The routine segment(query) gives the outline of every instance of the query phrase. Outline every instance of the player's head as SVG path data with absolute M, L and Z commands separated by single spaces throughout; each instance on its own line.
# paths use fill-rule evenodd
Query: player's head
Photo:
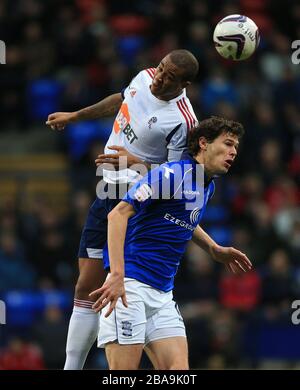
M 189 152 L 196 158 L 199 163 L 203 163 L 205 171 L 209 176 L 217 175 L 227 173 L 233 162 L 236 157 L 240 138 L 244 135 L 244 128 L 241 124 L 232 120 L 227 120 L 220 117 L 211 117 L 211 118 L 201 121 L 198 126 L 191 130 L 189 138 Z
M 193 81 L 198 73 L 199 65 L 197 60 L 191 52 L 182 49 L 180 50 L 174 50 L 164 57 L 156 69 L 154 77 L 151 86 L 151 92 L 160 99 L 165 100 L 170 100 L 181 94 L 183 89 Z

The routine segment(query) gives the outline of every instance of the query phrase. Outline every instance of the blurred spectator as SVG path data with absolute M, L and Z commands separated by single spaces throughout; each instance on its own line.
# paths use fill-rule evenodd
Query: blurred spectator
M 44 313 L 43 319 L 35 324 L 33 332 L 33 337 L 40 347 L 43 353 L 46 369 L 57 369 L 63 367 L 65 358 L 65 348 L 68 324 L 60 308 L 56 306 L 48 306 Z
M 274 227 L 272 216 L 270 209 L 266 203 L 262 201 L 257 201 L 252 204 L 251 209 L 251 226 L 253 226 L 252 236 L 251 243 L 252 243 L 250 252 L 253 263 L 256 268 L 261 265 L 266 263 L 267 258 L 272 251 L 274 247 L 274 243 L 275 241 L 278 245 L 283 244 L 283 240 L 281 240 Z
M 213 356 L 219 356 L 219 358 L 215 364 L 218 363 L 219 368 L 230 367 L 235 366 L 238 362 L 240 343 L 239 326 L 236 320 L 234 313 L 229 310 L 219 308 L 221 309 L 215 311 L 214 315 L 209 319 L 208 338 L 211 352 Z M 212 357 L 211 356 L 207 363 L 211 369 L 212 362 Z
M 254 309 L 258 304 L 260 300 L 260 294 L 261 281 L 259 275 L 255 270 L 250 273 L 238 275 L 231 275 L 223 274 L 220 280 L 220 301 L 223 306 L 229 309 L 240 310 L 238 311 L 246 312 Z
M 40 370 L 45 369 L 45 366 L 42 355 L 39 348 L 34 344 L 24 341 L 18 337 L 14 337 L 10 339 L 10 340 L 6 348 L 3 349 L 0 354 L 0 370 Z
M 297 288 L 296 275 L 295 275 L 287 252 L 281 248 L 273 251 L 268 261 L 268 263 L 262 279 L 262 303 L 272 305 L 275 307 L 279 307 L 283 304 L 289 306 L 291 302 L 297 298 Z
M 217 297 L 217 284 L 216 264 L 214 260 L 205 252 L 195 244 L 192 241 L 188 246 L 186 254 L 187 260 L 186 269 L 186 273 L 188 276 L 188 282 L 185 281 L 182 287 L 181 293 L 178 293 L 178 299 L 182 302 L 188 302 L 189 306 L 194 300 L 194 306 L 191 311 L 191 314 L 186 313 L 185 317 L 189 318 L 190 315 L 196 316 L 201 312 L 201 304 L 210 302 L 213 304 Z M 189 283 L 191 289 L 186 289 L 186 283 Z M 196 306 L 199 305 L 199 313 L 197 311 Z
M 56 287 L 64 288 L 71 287 L 74 281 L 74 265 L 73 248 L 70 248 L 69 244 L 66 240 L 62 230 L 51 229 L 44 231 L 42 231 L 38 242 L 32 250 L 31 260 L 35 265 L 40 281 L 43 281 L 44 279 L 52 281 Z
M 0 236 L 0 290 L 4 291 L 8 289 L 26 289 L 33 288 L 35 285 L 36 274 L 31 265 L 26 261 L 22 245 L 17 240 L 16 236 L 11 232 L 3 233 Z
M 220 103 L 225 102 L 230 103 L 234 105 L 238 105 L 238 100 L 237 91 L 234 84 L 231 83 L 220 68 L 216 68 L 211 74 L 210 78 L 204 81 L 202 86 L 201 99 L 203 107 L 207 115 L 211 115 L 214 111 L 215 107 Z
M 282 164 L 282 158 L 281 153 L 282 153 L 279 141 L 273 138 L 270 138 L 261 145 L 260 152 L 260 157 L 259 155 L 260 163 L 260 173 L 266 185 L 270 185 L 279 175 L 283 169 Z
M 203 363 L 209 350 L 207 339 L 207 320 L 214 312 L 216 305 L 216 301 L 218 293 L 217 274 L 215 269 L 216 264 L 207 253 L 191 242 L 189 243 L 186 255 L 186 263 L 183 265 L 185 272 L 179 275 L 176 283 L 175 298 L 179 305 L 188 330 L 188 341 L 190 346 L 190 361 L 192 366 L 196 366 Z M 197 345 L 197 349 L 192 348 L 193 345 Z

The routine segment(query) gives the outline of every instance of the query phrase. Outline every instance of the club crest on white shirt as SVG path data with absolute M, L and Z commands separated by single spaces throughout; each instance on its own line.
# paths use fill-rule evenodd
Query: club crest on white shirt
M 152 125 L 153 124 L 157 122 L 157 117 L 153 116 L 155 117 L 151 117 L 149 121 L 148 122 L 148 126 L 150 130 Z

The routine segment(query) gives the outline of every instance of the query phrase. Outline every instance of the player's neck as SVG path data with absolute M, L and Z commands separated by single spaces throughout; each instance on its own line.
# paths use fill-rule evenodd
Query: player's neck
M 210 180 L 215 174 L 208 169 L 206 164 L 205 163 L 205 159 L 204 154 L 199 154 L 199 153 L 195 156 L 192 157 L 197 161 L 197 163 L 204 165 L 204 172 L 208 180 Z
M 157 99 L 165 101 L 169 101 L 176 98 L 182 94 L 183 92 L 183 90 L 177 91 L 174 93 L 172 93 L 161 95 L 156 94 L 151 91 L 151 86 L 150 89 L 151 92 Z

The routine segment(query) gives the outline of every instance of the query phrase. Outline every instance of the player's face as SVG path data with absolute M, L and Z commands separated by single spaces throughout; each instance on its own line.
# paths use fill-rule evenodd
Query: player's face
M 234 161 L 237 154 L 238 147 L 239 143 L 238 137 L 232 133 L 226 132 L 228 133 L 223 133 L 218 137 L 211 143 L 206 143 L 205 160 L 204 158 L 205 169 L 212 175 L 218 175 L 227 173 Z
M 181 94 L 183 88 L 185 88 L 188 84 L 188 82 L 182 81 L 183 70 L 174 65 L 167 55 L 160 63 L 156 69 L 154 77 L 152 83 L 150 87 L 152 93 L 158 98 L 164 100 L 170 100 Z

